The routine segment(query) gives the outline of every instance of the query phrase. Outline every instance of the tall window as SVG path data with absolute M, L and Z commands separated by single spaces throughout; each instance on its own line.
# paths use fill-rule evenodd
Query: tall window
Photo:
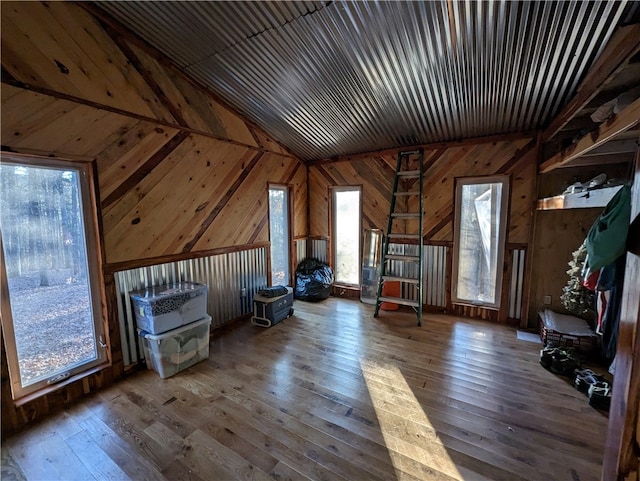
M 290 285 L 290 257 L 289 204 L 288 186 L 269 186 L 269 222 L 271 249 L 271 259 L 272 285 Z
M 459 179 L 456 186 L 456 209 L 454 242 L 452 299 L 454 303 L 480 305 L 491 308 L 499 308 L 502 277 L 508 193 L 509 185 L 507 176 Z
M 333 239 L 334 247 L 333 251 L 334 273 L 336 283 L 348 285 L 359 285 L 360 261 L 360 208 L 360 201 L 361 191 L 359 187 L 335 187 L 333 191 L 332 201 L 333 209 Z
M 47 159 L 37 160 L 3 155 L 0 165 L 0 225 L 2 245 L 2 323 L 13 396 L 19 398 L 84 371 L 105 361 L 101 299 L 98 279 L 95 219 L 88 165 Z

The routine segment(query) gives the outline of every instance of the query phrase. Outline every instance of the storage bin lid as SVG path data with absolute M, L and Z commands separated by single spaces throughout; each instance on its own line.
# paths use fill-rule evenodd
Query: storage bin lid
M 130 292 L 130 296 L 133 300 L 151 302 L 172 297 L 179 294 L 189 294 L 191 297 L 199 294 L 203 291 L 207 291 L 207 286 L 203 284 L 188 282 L 175 283 L 175 284 L 156 286 L 152 286 L 145 289 Z
M 199 320 L 182 326 L 163 333 L 157 334 L 152 334 L 146 331 L 139 329 L 137 331 L 139 336 L 153 341 L 159 341 L 178 336 L 183 333 L 187 331 L 192 330 L 206 324 L 208 329 L 210 325 L 212 320 L 212 316 L 206 315 L 205 317 Z

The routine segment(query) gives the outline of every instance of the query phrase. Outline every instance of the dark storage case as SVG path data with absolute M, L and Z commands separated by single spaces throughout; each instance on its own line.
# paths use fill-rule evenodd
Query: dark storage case
M 286 287 L 287 293 L 284 295 L 276 297 L 268 297 L 257 294 L 254 297 L 254 314 L 251 320 L 252 324 L 262 327 L 269 327 L 289 317 L 293 314 L 293 289 L 290 287 Z

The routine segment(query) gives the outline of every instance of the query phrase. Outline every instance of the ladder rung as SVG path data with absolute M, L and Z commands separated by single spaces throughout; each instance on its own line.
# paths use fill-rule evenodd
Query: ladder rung
M 402 219 L 403 218 L 420 218 L 421 214 L 416 212 L 417 213 L 395 213 L 391 214 L 391 217 L 396 218 Z
M 419 170 L 412 170 L 410 171 L 398 171 L 397 174 L 399 177 L 408 178 L 417 178 L 421 175 Z
M 398 238 L 403 239 L 415 239 L 417 240 L 421 238 L 420 234 L 413 234 L 393 233 L 389 233 L 388 236 L 389 238 L 398 239 Z
M 419 279 L 411 278 L 400 277 L 390 276 L 383 276 L 383 280 L 386 281 L 395 282 L 399 282 L 418 285 L 419 283 Z
M 412 151 L 403 151 L 398 154 L 402 156 L 411 155 L 415 155 L 420 153 L 420 150 L 414 150 Z
M 396 254 L 388 254 L 385 256 L 385 260 L 395 260 L 411 262 L 411 261 L 415 262 L 419 262 L 419 256 L 400 255 Z
M 390 297 L 386 297 L 380 296 L 379 299 L 380 302 L 387 302 L 413 307 L 419 307 L 420 305 L 417 301 L 409 300 L 409 299 Z
M 404 192 L 395 192 L 394 195 L 397 196 L 405 196 L 416 195 L 416 196 L 420 195 L 420 192 L 418 191 L 408 191 Z

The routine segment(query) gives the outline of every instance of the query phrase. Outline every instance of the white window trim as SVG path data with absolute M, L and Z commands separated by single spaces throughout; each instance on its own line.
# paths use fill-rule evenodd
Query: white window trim
M 501 303 L 504 259 L 506 247 L 505 245 L 507 232 L 508 213 L 510 194 L 510 176 L 506 175 L 496 175 L 496 176 L 456 178 L 455 197 L 454 234 L 452 264 L 451 298 L 453 304 L 479 307 L 496 310 L 500 309 Z M 498 237 L 498 252 L 496 270 L 496 290 L 494 303 L 480 302 L 471 302 L 465 299 L 460 299 L 457 294 L 460 232 L 460 218 L 462 187 L 465 185 L 482 184 L 483 183 L 502 183 L 503 189 L 500 206 L 500 231 Z

